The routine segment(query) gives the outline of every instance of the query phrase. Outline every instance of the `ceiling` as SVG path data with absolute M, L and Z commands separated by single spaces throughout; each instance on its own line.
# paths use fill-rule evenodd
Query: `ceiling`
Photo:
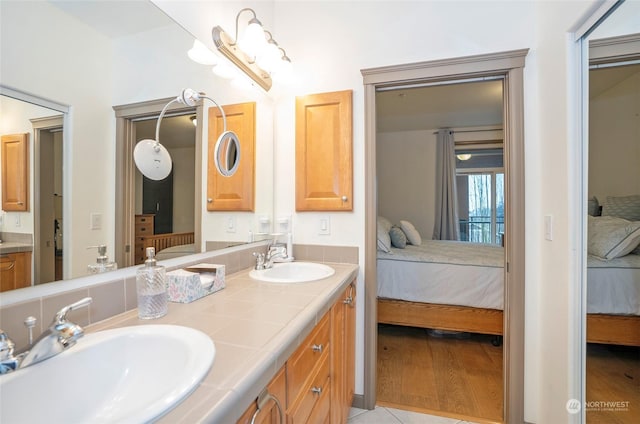
M 410 88 L 401 88 L 376 93 L 376 113 L 377 128 L 379 132 L 389 132 L 423 130 L 501 125 L 503 116 L 502 80 L 492 80 Z
M 597 97 L 614 86 L 631 77 L 636 74 L 640 73 L 640 64 L 633 65 L 628 65 L 611 67 L 596 69 L 591 69 L 589 73 L 589 98 L 591 99 Z
M 167 15 L 149 1 L 133 1 L 111 0 L 92 1 L 66 0 L 47 0 L 52 4 L 72 16 L 109 38 L 116 38 L 175 24 Z

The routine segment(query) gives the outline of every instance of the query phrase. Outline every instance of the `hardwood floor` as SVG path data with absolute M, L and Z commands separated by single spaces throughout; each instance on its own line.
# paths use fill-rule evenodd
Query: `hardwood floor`
M 636 347 L 602 345 L 597 344 L 588 344 L 586 366 L 587 370 L 586 387 L 586 422 L 590 424 L 597 424 L 601 423 L 616 424 L 636 423 L 640 421 L 640 348 Z M 607 404 L 605 402 L 616 402 Z
M 502 422 L 503 410 L 502 347 L 496 347 L 491 344 L 492 336 L 473 334 L 465 339 L 431 337 L 425 329 L 387 325 L 378 325 L 378 360 L 377 367 L 378 377 L 377 398 L 379 404 L 461 418 L 489 422 Z

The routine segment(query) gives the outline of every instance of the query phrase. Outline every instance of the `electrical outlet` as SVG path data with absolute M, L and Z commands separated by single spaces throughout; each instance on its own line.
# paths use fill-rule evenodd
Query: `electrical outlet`
M 15 217 L 15 227 L 21 227 L 21 219 L 20 214 L 16 214 Z
M 545 231 L 545 239 L 549 241 L 553 241 L 553 216 L 551 215 L 547 215 L 544 217 Z

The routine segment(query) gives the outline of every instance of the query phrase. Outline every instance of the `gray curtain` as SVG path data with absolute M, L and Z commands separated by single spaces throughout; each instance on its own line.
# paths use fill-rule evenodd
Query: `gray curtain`
M 450 130 L 439 130 L 437 134 L 436 161 L 436 194 L 435 205 L 436 209 L 433 239 L 440 240 L 459 240 L 459 230 L 457 206 L 456 172 L 455 155 L 455 145 L 453 136 Z

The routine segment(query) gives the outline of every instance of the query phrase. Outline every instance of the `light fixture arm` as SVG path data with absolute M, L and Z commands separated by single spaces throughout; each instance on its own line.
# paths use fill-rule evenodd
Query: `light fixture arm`
M 256 12 L 251 8 L 243 8 L 238 12 L 236 16 L 235 35 L 234 41 L 230 45 L 235 46 L 238 42 L 238 36 L 239 18 L 241 13 L 245 11 L 249 11 L 252 13 L 253 17 L 249 22 L 249 24 L 253 23 L 253 22 L 257 23 L 261 26 L 263 25 L 262 24 L 257 18 Z

